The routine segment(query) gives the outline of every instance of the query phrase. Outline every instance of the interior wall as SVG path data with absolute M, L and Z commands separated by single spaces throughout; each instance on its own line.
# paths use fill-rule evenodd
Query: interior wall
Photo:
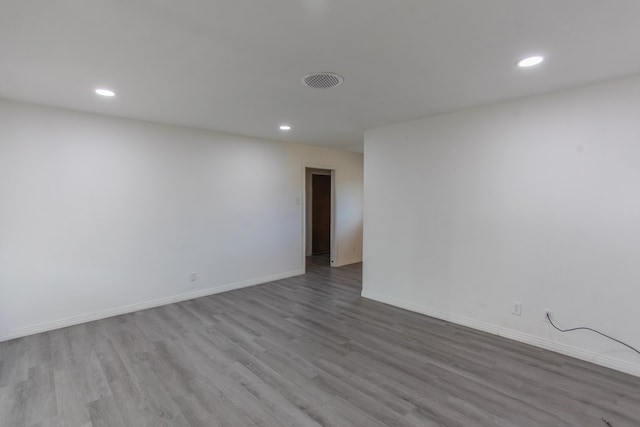
M 640 76 L 626 79 L 399 124 L 368 131 L 365 136 L 365 243 L 363 296 L 537 345 L 638 375 L 640 371 L 640 357 L 628 349 L 589 332 L 558 334 L 544 319 L 544 309 L 552 309 L 554 318 L 562 327 L 591 326 L 640 348 L 640 312 L 637 308 L 640 295 Z M 522 316 L 512 314 L 514 301 L 523 303 Z
M 304 273 L 303 222 L 304 165 L 315 163 L 331 166 L 336 172 L 336 202 L 337 256 L 342 264 L 361 258 L 362 208 L 362 155 L 324 148 L 262 140 L 138 121 L 106 117 L 0 100 L 0 340 L 147 307 Z M 197 281 L 190 281 L 190 272 L 197 272 Z

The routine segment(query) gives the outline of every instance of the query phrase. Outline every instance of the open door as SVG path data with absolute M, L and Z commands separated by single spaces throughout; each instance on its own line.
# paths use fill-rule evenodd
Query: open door
M 311 217 L 312 227 L 312 254 L 317 255 L 330 253 L 331 236 L 331 175 L 324 175 L 312 174 L 312 213 Z
M 308 263 L 311 259 L 313 255 L 313 262 L 322 264 L 333 265 L 334 249 L 334 226 L 333 210 L 334 170 L 309 167 L 305 167 L 305 222 L 306 226 L 305 235 L 305 245 L 303 255 Z

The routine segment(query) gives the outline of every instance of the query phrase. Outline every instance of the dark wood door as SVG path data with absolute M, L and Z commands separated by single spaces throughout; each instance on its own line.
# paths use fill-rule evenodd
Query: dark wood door
M 331 175 L 313 175 L 312 177 L 312 253 L 317 254 L 330 252 L 330 238 L 331 216 Z

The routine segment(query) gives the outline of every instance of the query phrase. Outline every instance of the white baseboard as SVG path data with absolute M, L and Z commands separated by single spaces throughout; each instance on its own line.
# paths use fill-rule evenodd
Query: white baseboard
M 8 340 L 88 322 L 147 309 L 215 294 L 266 283 L 274 281 L 304 274 L 304 270 L 300 269 L 292 271 L 230 284 L 169 296 L 156 299 L 84 314 L 38 324 L 8 331 L 0 334 L 0 342 Z
M 435 309 L 368 291 L 363 289 L 362 297 L 436 318 L 496 335 L 538 347 L 599 365 L 636 376 L 640 376 L 640 365 L 628 362 L 609 356 L 600 354 L 579 348 L 555 342 L 548 339 L 512 330 L 491 324 Z

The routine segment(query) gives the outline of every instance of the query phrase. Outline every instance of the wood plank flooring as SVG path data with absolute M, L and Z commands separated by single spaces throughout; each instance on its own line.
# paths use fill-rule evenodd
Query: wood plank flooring
M 311 260 L 307 275 L 165 306 L 0 343 L 0 427 L 91 426 L 320 426 L 557 426 L 606 427 L 603 417 L 614 427 L 640 427 L 640 379 L 532 347 L 360 298 L 361 265 L 331 269 Z

